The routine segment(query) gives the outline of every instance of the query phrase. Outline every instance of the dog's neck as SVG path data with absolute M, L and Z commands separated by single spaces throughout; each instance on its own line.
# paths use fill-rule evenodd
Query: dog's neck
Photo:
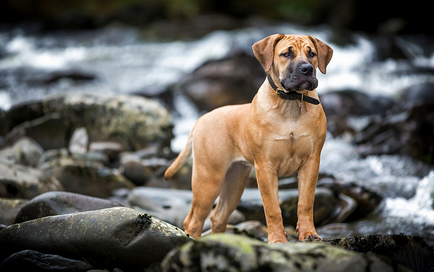
M 269 73 L 267 73 L 267 79 L 270 85 L 275 92 L 280 98 L 290 100 L 295 100 L 304 101 L 310 103 L 314 105 L 318 105 L 320 101 L 316 99 L 306 95 L 299 93 L 295 91 L 287 91 L 284 89 L 277 86 Z
M 313 105 L 317 105 L 320 103 L 318 99 L 307 95 L 308 91 L 304 94 L 293 91 L 288 91 L 282 88 L 277 86 L 269 73 L 268 72 L 265 80 L 262 87 L 264 87 L 268 90 L 267 93 L 271 96 L 267 97 L 274 101 L 274 105 L 272 108 L 276 109 L 279 105 L 284 106 L 284 109 L 288 107 L 292 109 L 291 112 L 294 112 L 294 108 L 298 106 L 298 117 L 303 113 L 303 107 L 307 106 L 305 102 L 309 103 Z M 314 94 L 316 96 L 315 90 L 313 90 Z

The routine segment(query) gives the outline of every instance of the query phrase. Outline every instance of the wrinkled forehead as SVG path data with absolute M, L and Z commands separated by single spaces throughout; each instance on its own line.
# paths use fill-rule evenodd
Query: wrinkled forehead
M 313 43 L 308 37 L 299 35 L 285 35 L 276 45 L 275 50 L 276 54 L 286 50 L 291 46 L 293 51 L 300 50 L 308 47 L 311 47 L 314 51 L 314 47 L 315 48 Z

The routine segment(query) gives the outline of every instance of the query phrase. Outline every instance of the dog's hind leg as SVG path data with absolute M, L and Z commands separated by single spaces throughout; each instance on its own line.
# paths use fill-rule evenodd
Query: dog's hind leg
M 242 163 L 233 163 L 228 170 L 225 177 L 220 196 L 218 203 L 211 216 L 212 229 L 212 233 L 220 233 L 225 232 L 229 217 L 236 208 L 239 203 L 241 197 L 245 187 L 246 182 L 249 176 L 250 171 L 252 167 Z
M 194 163 L 193 169 L 192 182 L 193 197 L 191 210 L 184 221 L 184 231 L 197 240 L 201 235 L 205 219 L 208 217 L 216 199 L 220 194 L 224 178 L 225 169 L 222 171 L 217 171 L 201 168 L 199 171 Z

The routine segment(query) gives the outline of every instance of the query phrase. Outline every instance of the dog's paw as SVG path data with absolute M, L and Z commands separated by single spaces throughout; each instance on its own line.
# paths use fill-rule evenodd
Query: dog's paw
M 301 232 L 297 226 L 296 231 L 297 232 L 298 232 L 299 237 L 299 241 L 303 241 L 307 240 L 309 241 L 318 240 L 322 240 L 322 238 L 317 234 L 315 230 L 307 230 L 303 231 L 302 229 Z
M 284 234 L 273 235 L 272 233 L 269 233 L 268 238 L 268 242 L 269 244 L 276 243 L 288 243 L 288 242 L 285 231 Z

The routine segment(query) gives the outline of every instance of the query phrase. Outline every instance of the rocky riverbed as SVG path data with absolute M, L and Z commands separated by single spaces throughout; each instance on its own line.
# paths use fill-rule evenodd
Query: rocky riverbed
M 297 177 L 279 179 L 279 200 L 290 245 L 267 245 L 267 234 L 262 203 L 253 170 L 237 210 L 231 215 L 226 235 L 209 235 L 210 221 L 205 222 L 204 238 L 194 241 L 183 232 L 182 223 L 191 206 L 191 161 L 186 164 L 171 181 L 163 182 L 163 172 L 182 146 L 184 137 L 200 114 L 226 104 L 249 102 L 265 76 L 251 53 L 250 45 L 263 36 L 277 32 L 304 34 L 305 30 L 287 24 L 227 31 L 217 31 L 195 41 L 153 42 L 137 40 L 140 33 L 137 29 L 112 26 L 84 34 L 33 36 L 0 33 L 0 42 L 5 50 L 0 59 L 0 136 L 0 271 L 32 270 L 71 271 L 108 270 L 113 271 L 286 271 L 292 269 L 303 271 L 345 271 L 349 268 L 364 271 L 429 271 L 433 269 L 434 221 L 434 141 L 434 89 L 429 46 L 422 47 L 425 51 L 416 50 L 420 44 L 411 44 L 407 37 L 385 38 L 400 54 L 390 56 L 390 50 L 377 46 L 375 40 L 354 36 L 354 43 L 346 46 L 332 45 L 336 52 L 326 75 L 320 78 L 320 98 L 328 119 L 328 135 L 323 151 L 314 209 L 315 224 L 324 241 L 298 243 L 295 228 L 297 209 Z M 327 29 L 310 29 L 309 33 L 328 41 Z
M 195 241 L 182 231 L 182 223 L 190 208 L 192 197 L 189 181 L 191 177 L 190 165 L 185 166 L 172 181 L 165 183 L 162 176 L 164 170 L 174 156 L 167 144 L 172 138 L 172 120 L 168 111 L 157 101 L 135 96 L 122 96 L 82 93 L 55 95 L 42 100 L 16 105 L 2 115 L 2 128 L 6 145 L 0 150 L 0 225 L 0 268 L 10 271 L 18 269 L 68 269 L 72 271 L 87 271 L 93 269 L 132 271 L 144 269 L 168 271 L 223 271 L 255 271 L 267 268 L 276 271 L 297 268 L 303 271 L 320 271 L 339 263 L 334 271 L 345 271 L 347 267 L 354 266 L 361 270 L 377 271 L 378 267 L 392 271 L 423 270 L 433 266 L 434 253 L 422 238 L 403 235 L 397 236 L 348 237 L 349 223 L 368 218 L 381 205 L 384 195 L 355 183 L 346 183 L 329 174 L 321 173 L 315 198 L 314 215 L 319 234 L 326 238 L 333 234 L 347 239 L 326 240 L 320 243 L 298 243 L 295 230 L 298 194 L 296 177 L 279 180 L 279 199 L 289 241 L 294 244 L 270 246 L 266 244 L 267 231 L 262 203 L 253 172 L 237 209 L 231 216 L 226 236 L 209 235 L 210 221 L 206 222 L 204 229 L 205 238 Z M 342 99 L 357 99 L 357 93 L 349 94 L 329 94 L 323 97 L 325 108 Z M 353 128 L 343 126 L 344 133 L 353 133 Z M 330 113 L 330 119 L 339 119 L 339 113 Z M 403 254 L 410 257 L 404 259 L 398 258 Z M 391 253 L 387 248 L 396 250 Z

